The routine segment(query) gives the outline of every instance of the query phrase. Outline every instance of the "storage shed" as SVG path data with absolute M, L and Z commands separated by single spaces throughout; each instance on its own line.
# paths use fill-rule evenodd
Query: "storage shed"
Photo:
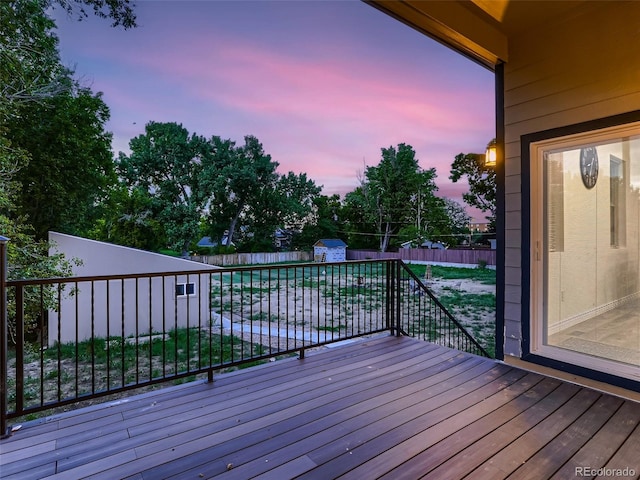
M 172 329 L 205 325 L 210 321 L 209 316 L 210 305 L 208 293 L 210 289 L 210 272 L 220 268 L 184 259 L 49 231 L 49 240 L 52 246 L 51 253 L 63 253 L 66 257 L 79 259 L 82 263 L 73 267 L 73 275 L 84 279 L 65 286 L 61 292 L 60 311 L 49 311 L 48 344 L 52 345 L 59 341 L 63 343 L 121 334 L 125 336 L 143 335 Z
M 314 260 L 320 262 L 340 262 L 346 260 L 346 252 L 347 244 L 343 241 L 339 239 L 319 239 L 314 245 Z

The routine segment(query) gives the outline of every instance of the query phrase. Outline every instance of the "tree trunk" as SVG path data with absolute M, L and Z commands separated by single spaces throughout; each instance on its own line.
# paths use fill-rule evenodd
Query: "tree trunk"
M 239 205 L 238 209 L 236 214 L 232 220 L 230 225 L 227 237 L 227 245 L 225 246 L 231 246 L 235 232 L 236 226 L 240 215 L 244 207 L 244 201 L 243 203 Z
M 390 223 L 387 222 L 385 225 L 385 231 L 383 237 L 381 238 L 380 251 L 382 252 L 386 252 L 387 248 L 388 248 L 389 240 L 391 233 Z

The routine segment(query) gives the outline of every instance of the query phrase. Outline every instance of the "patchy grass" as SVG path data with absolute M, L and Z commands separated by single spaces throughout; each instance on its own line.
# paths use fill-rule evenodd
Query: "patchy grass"
M 456 310 L 456 309 L 472 311 L 476 309 L 480 309 L 495 310 L 496 306 L 496 299 L 494 294 L 484 293 L 468 293 L 459 291 L 448 287 L 443 287 L 443 294 L 439 295 L 439 299 L 447 309 L 452 310 Z
M 348 326 L 345 324 L 338 324 L 340 325 L 332 326 L 324 326 L 314 327 L 316 330 L 321 331 L 332 332 L 337 333 L 341 330 L 347 330 Z
M 432 277 L 448 280 L 463 279 L 470 279 L 485 284 L 496 285 L 496 270 L 485 268 L 472 268 L 448 267 L 433 265 L 431 267 Z M 408 264 L 409 269 L 420 278 L 424 277 L 426 269 L 426 265 L 416 264 Z
M 265 346 L 249 343 L 235 336 L 211 335 L 198 329 L 183 328 L 169 332 L 164 337 L 145 343 L 136 343 L 120 337 L 98 338 L 77 343 L 57 344 L 41 352 L 34 349 L 25 354 L 24 398 L 26 406 L 44 404 L 62 399 L 73 398 L 91 393 L 104 392 L 165 377 L 169 380 L 177 373 L 184 373 L 209 366 L 223 366 L 228 363 L 259 356 L 265 352 Z M 15 350 L 12 348 L 8 384 L 10 409 L 15 406 Z M 175 379 L 172 383 L 183 383 L 189 379 Z M 248 364 L 237 368 L 246 368 Z

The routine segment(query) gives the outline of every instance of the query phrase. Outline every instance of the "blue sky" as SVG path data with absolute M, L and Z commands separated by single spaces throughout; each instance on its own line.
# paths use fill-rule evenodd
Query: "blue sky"
M 114 133 L 113 152 L 128 151 L 128 140 L 144 132 L 144 125 L 150 121 L 180 122 L 191 132 L 209 137 L 216 135 L 242 143 L 244 135 L 255 135 L 263 144 L 266 152 L 280 164 L 279 172 L 305 172 L 328 194 L 344 194 L 356 187 L 364 165 L 378 164 L 381 148 L 404 142 L 413 146 L 423 168 L 436 167 L 439 194 L 459 201 L 467 186 L 448 181 L 450 165 L 458 152 L 481 152 L 495 134 L 493 73 L 360 1 L 172 1 L 146 0 L 135 4 L 139 27 L 128 31 L 111 28 L 108 21 L 91 17 L 81 22 L 56 11 L 62 58 L 95 91 L 101 91 L 112 112 L 108 129 Z M 478 219 L 482 214 L 471 212 Z

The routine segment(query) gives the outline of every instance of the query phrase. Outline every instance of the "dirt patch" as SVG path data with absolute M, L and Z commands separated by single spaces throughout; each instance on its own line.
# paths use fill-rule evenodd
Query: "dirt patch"
M 427 282 L 428 287 L 453 315 L 456 320 L 490 353 L 494 352 L 496 317 L 496 308 L 495 285 L 480 282 L 468 279 L 457 280 L 433 279 Z
M 468 279 L 458 280 L 432 279 L 427 282 L 427 286 L 435 293 L 439 294 L 443 292 L 443 289 L 452 289 L 471 294 L 475 294 L 486 293 L 495 295 L 495 285 L 491 285 Z

